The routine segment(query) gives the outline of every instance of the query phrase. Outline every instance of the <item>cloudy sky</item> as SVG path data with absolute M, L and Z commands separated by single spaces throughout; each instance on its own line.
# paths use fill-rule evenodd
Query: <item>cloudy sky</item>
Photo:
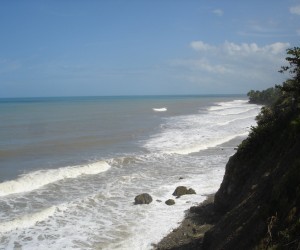
M 264 89 L 282 82 L 287 76 L 277 73 L 280 67 L 285 64 L 286 49 L 300 45 L 300 0 L 254 0 L 250 1 L 224 0 L 70 0 L 26 0 L 2 0 L 0 6 L 0 97 L 62 96 L 111 95 L 200 94 L 219 94 L 246 93 L 251 89 Z

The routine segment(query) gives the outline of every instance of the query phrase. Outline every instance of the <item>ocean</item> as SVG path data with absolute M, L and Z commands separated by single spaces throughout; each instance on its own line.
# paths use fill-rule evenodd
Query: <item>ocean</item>
M 255 118 L 261 107 L 250 103 L 245 96 L 140 96 L 138 97 L 73 97 L 0 99 L 0 249 L 149 249 L 179 224 L 183 218 L 187 209 L 204 201 L 207 196 L 217 191 L 223 178 L 226 163 L 238 145 L 247 135 L 251 126 L 256 125 Z M 188 195 L 175 199 L 172 194 L 177 186 L 186 186 L 195 190 L 197 195 Z M 149 193 L 154 201 L 148 205 L 134 205 L 134 197 L 142 193 Z M 172 206 L 166 206 L 165 201 L 173 197 L 176 203 Z

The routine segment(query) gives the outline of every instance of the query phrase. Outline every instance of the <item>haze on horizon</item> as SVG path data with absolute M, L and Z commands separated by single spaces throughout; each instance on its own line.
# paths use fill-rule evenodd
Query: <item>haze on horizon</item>
M 276 72 L 285 64 L 286 49 L 299 45 L 300 29 L 300 0 L 247 1 L 171 0 L 159 1 L 133 0 L 93 1 L 73 0 L 51 1 L 47 0 L 11 1 L 5 0 L 0 2 L 0 28 L 1 32 L 0 53 L 0 97 L 67 96 L 139 95 L 209 94 L 245 94 L 251 89 L 261 90 L 282 82 L 287 77 Z

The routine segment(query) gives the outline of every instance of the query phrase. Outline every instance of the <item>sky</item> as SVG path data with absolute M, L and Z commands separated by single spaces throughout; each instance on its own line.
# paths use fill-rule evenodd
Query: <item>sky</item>
M 255 0 L 247 1 L 225 0 L 70 0 L 1 0 L 0 5 L 0 97 L 87 96 L 130 95 L 174 95 L 203 94 L 246 94 L 250 89 L 261 90 L 281 83 L 290 76 L 277 73 L 281 66 L 286 64 L 286 49 L 299 46 L 300 30 L 300 0 Z

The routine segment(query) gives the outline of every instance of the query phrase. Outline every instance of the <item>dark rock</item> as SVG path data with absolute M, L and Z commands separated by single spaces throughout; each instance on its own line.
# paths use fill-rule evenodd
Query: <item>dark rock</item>
M 144 194 L 137 195 L 135 198 L 135 203 L 134 203 L 135 205 L 140 204 L 148 204 L 152 202 L 152 197 L 147 193 L 142 193 Z
M 183 195 L 192 194 L 196 194 L 195 190 L 191 188 L 188 189 L 187 187 L 183 186 L 178 186 L 175 190 L 173 194 L 174 196 L 179 197 Z
M 178 186 L 175 190 L 173 194 L 175 196 L 179 197 L 186 194 L 188 190 L 185 186 Z
M 196 194 L 195 190 L 191 188 L 188 189 L 186 194 Z
M 168 199 L 165 203 L 165 204 L 171 206 L 169 205 L 174 205 L 175 203 L 176 202 L 172 199 Z

